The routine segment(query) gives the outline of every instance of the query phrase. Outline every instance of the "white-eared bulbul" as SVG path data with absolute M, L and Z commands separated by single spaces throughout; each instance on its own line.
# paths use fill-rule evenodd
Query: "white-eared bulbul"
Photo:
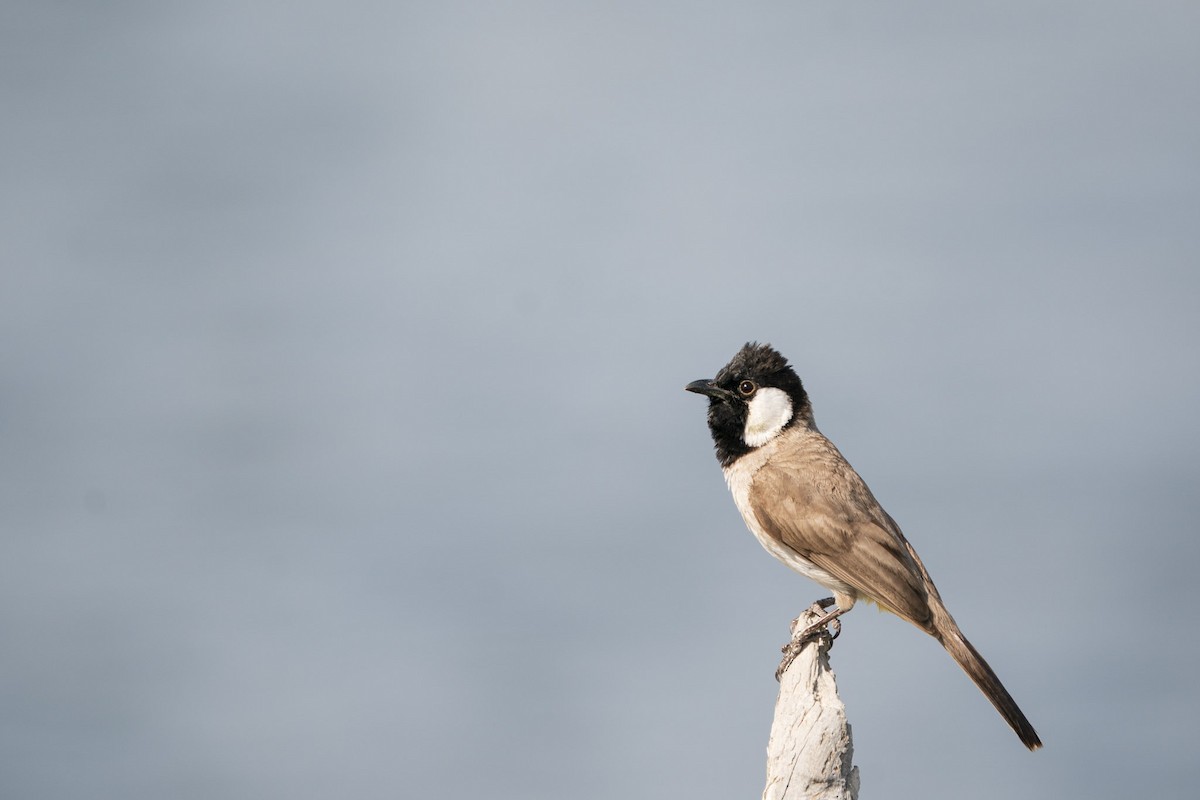
M 791 568 L 832 591 L 836 608 L 821 619 L 818 626 L 831 622 L 861 600 L 872 602 L 904 619 L 936 638 L 983 692 L 1030 750 L 1042 747 L 1037 733 L 986 661 L 966 639 L 945 606 L 923 563 L 896 524 L 836 447 L 817 430 L 807 392 L 786 359 L 770 346 L 749 342 L 713 379 L 693 381 L 685 389 L 709 397 L 708 422 L 725 478 L 747 526 L 767 551 Z

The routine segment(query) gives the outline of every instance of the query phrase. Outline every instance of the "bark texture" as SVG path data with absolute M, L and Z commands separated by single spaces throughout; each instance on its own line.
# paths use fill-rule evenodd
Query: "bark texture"
M 829 662 L 830 636 L 824 633 L 806 644 L 782 675 L 768 747 L 767 780 L 763 800 L 857 800 L 859 785 L 859 771 L 852 763 L 853 748 L 850 729 Z M 818 615 L 810 609 L 794 621 L 792 627 L 793 638 L 818 619 Z

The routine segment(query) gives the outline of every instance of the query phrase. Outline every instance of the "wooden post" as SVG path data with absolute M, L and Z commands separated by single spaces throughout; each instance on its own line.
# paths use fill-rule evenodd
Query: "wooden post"
M 829 662 L 832 639 L 826 632 L 807 643 L 783 673 L 768 745 L 767 780 L 762 800 L 857 800 L 859 785 L 859 771 L 852 763 L 853 748 L 850 729 Z M 792 624 L 793 639 L 819 618 L 818 609 L 805 611 Z

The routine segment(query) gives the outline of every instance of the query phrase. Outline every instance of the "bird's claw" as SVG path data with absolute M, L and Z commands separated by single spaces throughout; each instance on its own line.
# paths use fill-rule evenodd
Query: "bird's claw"
M 782 676 L 808 643 L 818 640 L 823 636 L 828 636 L 830 648 L 833 642 L 841 633 L 841 623 L 837 615 L 828 615 L 825 610 L 834 604 L 834 598 L 824 598 L 813 603 L 808 611 L 819 618 L 817 622 L 794 634 L 792 639 L 780 649 L 784 656 L 776 672 L 776 681 L 781 681 Z M 801 619 L 797 618 L 793 624 L 798 623 Z

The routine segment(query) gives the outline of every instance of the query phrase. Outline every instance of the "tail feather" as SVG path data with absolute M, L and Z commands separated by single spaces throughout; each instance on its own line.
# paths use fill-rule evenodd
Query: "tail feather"
M 949 653 L 990 701 L 1015 732 L 1025 746 L 1031 750 L 1036 750 L 1042 746 L 1042 742 L 1031 724 L 986 661 L 957 629 L 938 637 Z
M 1030 751 L 1042 748 L 1042 742 L 1031 724 L 983 657 L 964 636 L 942 601 L 932 580 L 916 552 L 899 531 L 894 521 L 887 517 L 899 537 L 904 543 L 914 565 L 919 571 L 926 594 L 928 616 L 923 618 L 913 615 L 904 617 L 937 639 L 989 700 Z

